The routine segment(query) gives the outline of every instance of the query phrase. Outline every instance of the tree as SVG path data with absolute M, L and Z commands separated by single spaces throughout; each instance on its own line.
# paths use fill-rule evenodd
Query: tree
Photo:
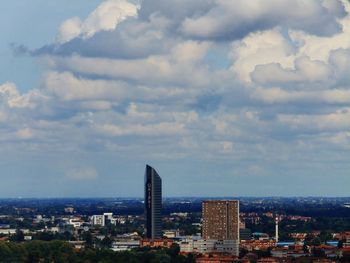
M 319 234 L 320 241 L 323 243 L 327 243 L 325 242 L 332 239 L 332 236 L 330 232 L 326 231 L 321 231 L 320 236 Z
M 180 248 L 178 244 L 173 243 L 169 249 L 168 248 L 167 254 L 172 258 L 176 258 L 176 256 L 178 256 L 180 252 Z
M 239 254 L 240 258 L 243 258 L 248 252 L 248 250 L 244 248 L 240 248 Z
M 85 245 L 88 247 L 92 247 L 93 245 L 93 237 L 91 233 L 92 232 L 87 231 L 89 232 L 84 232 L 83 234 L 83 238 L 85 241 Z
M 15 234 L 10 237 L 10 241 L 16 242 L 20 242 L 24 241 L 24 233 L 19 229 L 17 229 Z
M 308 245 L 307 246 L 304 242 L 303 249 L 304 253 L 309 253 L 310 251 Z
M 337 246 L 340 250 L 341 247 L 342 249 L 344 245 L 344 242 L 347 240 L 339 240 Z
M 102 240 L 101 245 L 103 248 L 110 248 L 112 246 L 112 242 L 113 242 L 111 238 L 107 236 Z
M 311 245 L 316 246 L 317 246 L 321 245 L 321 241 L 319 237 L 315 237 L 311 242 Z

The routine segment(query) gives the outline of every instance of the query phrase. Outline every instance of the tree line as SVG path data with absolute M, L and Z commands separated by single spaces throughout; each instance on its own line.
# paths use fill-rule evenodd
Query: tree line
M 129 251 L 115 252 L 109 249 L 105 249 L 89 247 L 83 249 L 77 250 L 67 242 L 61 241 L 34 241 L 30 242 L 19 243 L 13 242 L 0 242 L 0 262 L 3 263 L 84 263 L 157 263 L 194 263 L 195 259 L 193 255 L 184 256 L 179 254 L 179 248 L 177 244 L 168 249 L 160 249 L 140 248 Z

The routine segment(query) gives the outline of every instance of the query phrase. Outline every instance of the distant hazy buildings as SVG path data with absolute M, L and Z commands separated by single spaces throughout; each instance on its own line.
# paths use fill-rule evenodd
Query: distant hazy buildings
M 233 254 L 238 255 L 239 251 L 239 225 L 239 201 L 233 200 L 218 200 L 216 201 L 204 201 L 202 205 L 202 215 L 203 219 L 202 238 L 208 243 L 214 243 L 214 250 L 221 252 L 228 252 Z
M 161 219 L 162 201 L 162 182 L 160 177 L 154 168 L 146 164 L 145 179 L 145 205 L 146 227 L 146 238 L 151 239 L 156 239 L 162 237 L 162 223 Z

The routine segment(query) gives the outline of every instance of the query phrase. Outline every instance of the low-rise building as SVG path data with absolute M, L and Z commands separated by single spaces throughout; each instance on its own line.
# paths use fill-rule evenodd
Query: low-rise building
M 240 247 L 249 251 L 260 250 L 266 250 L 273 247 L 276 247 L 276 241 L 274 240 L 241 240 Z
M 17 233 L 17 229 L 0 229 L 0 234 L 5 235 L 12 235 Z M 24 233 L 25 234 L 26 234 L 30 233 L 29 229 L 20 229 L 20 231 Z
M 174 242 L 170 239 L 144 239 L 140 241 L 140 246 L 143 247 L 149 247 L 153 248 L 162 247 L 170 248 Z
M 140 241 L 138 240 L 124 240 L 120 241 L 117 241 L 113 242 L 111 250 L 112 249 L 114 251 L 124 251 L 131 250 L 131 249 L 140 247 Z
M 309 253 L 304 251 L 302 246 L 291 246 L 289 247 L 278 247 L 271 250 L 271 256 L 275 258 L 297 258 L 310 256 L 310 254 Z
M 174 238 L 180 235 L 179 230 L 166 230 L 163 232 L 163 236 L 167 238 Z
M 84 222 L 79 218 L 71 218 L 70 220 L 69 218 L 68 224 L 71 225 L 75 228 L 77 228 L 81 227 L 81 226 Z
M 32 240 L 32 236 L 30 235 L 25 235 L 24 237 L 24 241 L 31 241 Z
M 180 247 L 180 252 L 183 253 L 195 253 L 199 254 L 212 253 L 225 253 L 234 255 L 238 255 L 238 253 L 236 249 L 238 245 L 236 240 L 204 240 L 197 236 L 192 236 L 194 237 L 188 237 L 177 241 L 177 243 Z

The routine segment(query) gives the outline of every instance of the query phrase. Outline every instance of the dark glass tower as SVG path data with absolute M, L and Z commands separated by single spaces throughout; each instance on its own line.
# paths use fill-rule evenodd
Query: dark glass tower
M 145 178 L 145 205 L 146 227 L 146 238 L 151 239 L 156 239 L 162 237 L 162 223 L 161 219 L 162 201 L 162 184 L 161 179 L 155 169 L 148 165 L 146 165 Z

